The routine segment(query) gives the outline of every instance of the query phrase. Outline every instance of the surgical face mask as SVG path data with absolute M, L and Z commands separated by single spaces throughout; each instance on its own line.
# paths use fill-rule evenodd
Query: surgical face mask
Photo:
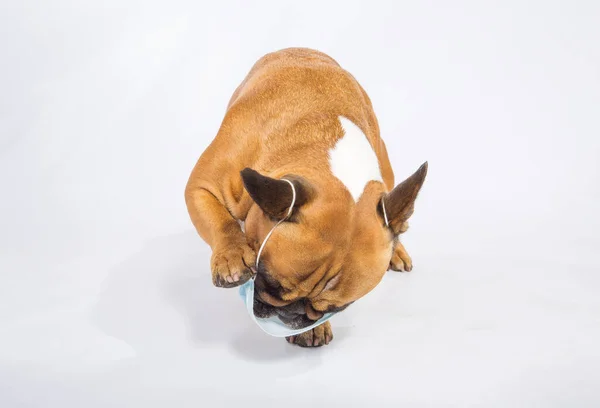
M 268 318 L 259 318 L 254 315 L 254 277 L 239 287 L 239 293 L 243 301 L 245 302 L 247 311 L 251 317 L 264 332 L 275 337 L 287 337 L 300 334 L 310 330 L 324 323 L 332 317 L 336 313 L 328 313 L 311 325 L 301 329 L 293 329 L 287 326 L 275 315 Z

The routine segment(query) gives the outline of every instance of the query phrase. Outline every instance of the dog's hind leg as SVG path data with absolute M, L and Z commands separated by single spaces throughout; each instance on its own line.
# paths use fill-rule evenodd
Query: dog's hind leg
M 408 254 L 405 248 L 401 242 L 397 241 L 395 244 L 393 253 L 392 257 L 390 261 L 389 269 L 396 271 L 406 272 L 410 272 L 413 267 L 411 258 Z

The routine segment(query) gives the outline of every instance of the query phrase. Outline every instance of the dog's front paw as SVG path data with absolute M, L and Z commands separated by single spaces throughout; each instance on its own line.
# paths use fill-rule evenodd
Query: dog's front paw
M 220 248 L 215 248 L 211 260 L 211 265 L 213 284 L 218 287 L 229 288 L 241 285 L 250 279 L 253 275 L 252 268 L 256 260 L 256 256 L 254 250 L 245 243 L 230 244 Z
M 332 341 L 333 337 L 331 326 L 329 322 L 326 322 L 308 331 L 303 333 L 295 336 L 286 337 L 286 339 L 289 343 L 297 345 L 303 347 L 318 347 L 329 344 Z
M 409 272 L 411 271 L 413 267 L 411 258 L 406 251 L 403 245 L 399 242 L 397 242 L 394 248 L 393 254 L 390 262 L 389 269 L 396 271 Z

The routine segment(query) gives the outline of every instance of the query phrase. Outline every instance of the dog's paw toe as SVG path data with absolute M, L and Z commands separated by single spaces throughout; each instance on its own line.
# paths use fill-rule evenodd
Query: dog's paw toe
M 410 272 L 413 268 L 412 260 L 410 256 L 406 253 L 405 249 L 401 246 L 397 246 L 394 250 L 389 266 L 389 269 L 396 271 L 405 272 Z
M 326 322 L 316 327 L 311 330 L 295 336 L 285 337 L 288 343 L 297 345 L 301 347 L 320 347 L 329 344 L 333 339 L 333 335 L 330 323 Z
M 241 285 L 248 281 L 253 275 L 251 268 L 255 261 L 255 255 L 253 250 L 247 245 L 242 245 L 238 246 L 233 246 L 220 250 L 214 252 L 211 263 L 212 274 L 213 280 L 213 284 L 218 287 L 229 288 Z

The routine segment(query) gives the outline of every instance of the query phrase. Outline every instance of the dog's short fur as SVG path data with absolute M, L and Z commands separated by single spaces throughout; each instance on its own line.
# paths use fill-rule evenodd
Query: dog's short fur
M 413 263 L 397 237 L 405 231 L 427 171 L 427 162 L 401 184 L 395 186 L 394 176 L 369 97 L 356 80 L 330 57 L 316 50 L 293 48 L 268 54 L 259 60 L 233 94 L 220 129 L 193 169 L 184 195 L 191 219 L 199 234 L 212 248 L 211 264 L 213 283 L 221 288 L 238 286 L 251 278 L 258 247 L 275 223 L 285 216 L 292 201 L 292 188 L 282 177 L 293 182 L 297 191 L 297 200 L 291 216 L 276 229 L 262 254 L 256 277 L 256 314 L 265 316 L 275 313 L 291 327 L 305 327 L 328 311 L 340 311 L 375 288 L 388 269 L 410 271 Z M 328 343 L 332 338 L 331 326 L 327 323 L 307 333 L 287 339 L 302 346 L 316 346 Z M 385 225 L 384 206 L 389 220 L 389 227 Z M 244 221 L 245 234 L 239 225 Z

